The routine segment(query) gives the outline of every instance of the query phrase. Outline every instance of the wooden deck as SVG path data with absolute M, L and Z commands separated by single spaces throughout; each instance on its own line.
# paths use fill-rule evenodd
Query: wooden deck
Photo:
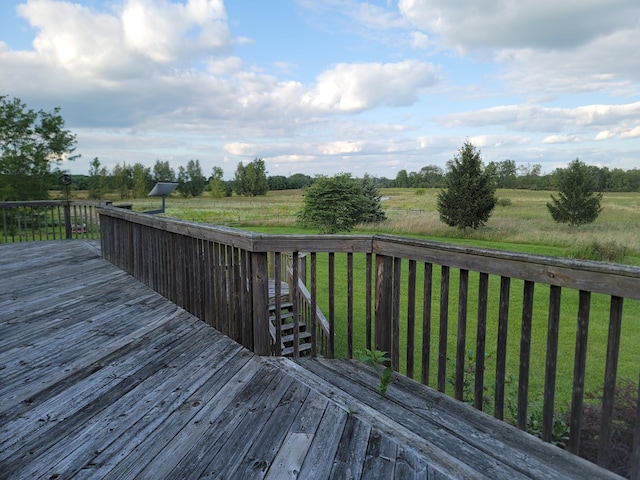
M 394 378 L 385 398 L 378 393 L 372 372 L 358 362 L 257 357 L 99 257 L 99 245 L 83 240 L 0 245 L 0 478 L 15 479 L 30 478 L 271 478 L 435 479 L 446 478 L 619 478 L 408 379 Z

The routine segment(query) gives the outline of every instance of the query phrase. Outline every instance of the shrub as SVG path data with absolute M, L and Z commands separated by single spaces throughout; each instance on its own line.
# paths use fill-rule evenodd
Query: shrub
M 617 244 L 615 241 L 603 242 L 594 241 L 586 245 L 579 245 L 570 249 L 568 256 L 572 258 L 576 258 L 585 260 L 602 261 L 620 263 L 623 261 L 627 253 L 627 249 L 625 246 Z
M 511 206 L 512 204 L 512 202 L 510 198 L 505 198 L 499 198 L 497 201 L 497 205 L 503 207 Z

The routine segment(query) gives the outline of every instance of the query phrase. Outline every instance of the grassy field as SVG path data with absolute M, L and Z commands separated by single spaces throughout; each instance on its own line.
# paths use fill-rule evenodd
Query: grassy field
M 603 198 L 603 210 L 596 222 L 575 229 L 553 222 L 546 208 L 551 192 L 515 190 L 499 190 L 498 196 L 503 206 L 498 206 L 486 226 L 476 231 L 463 231 L 448 227 L 439 220 L 436 208 L 437 189 L 382 189 L 381 193 L 388 220 L 380 224 L 359 226 L 355 233 L 383 233 L 432 240 L 554 256 L 578 257 L 593 245 L 607 246 L 616 252 L 616 262 L 640 266 L 640 193 L 608 193 Z M 298 191 L 269 192 L 265 197 L 236 197 L 215 199 L 205 196 L 195 199 L 167 198 L 167 216 L 192 221 L 223 225 L 265 233 L 317 233 L 296 227 L 295 216 L 303 201 L 302 192 Z M 602 384 L 608 327 L 608 297 L 594 295 L 591 311 L 587 392 Z M 559 399 L 567 400 L 570 394 L 573 362 L 577 292 L 567 290 L 563 295 L 557 389 Z M 626 301 L 625 306 L 619 372 L 620 377 L 637 380 L 640 361 L 640 302 Z M 544 365 L 544 355 L 535 352 L 545 352 L 549 288 L 542 285 L 535 287 L 535 316 L 532 335 L 531 390 L 533 396 L 542 392 Z M 346 355 L 346 260 L 337 255 L 336 274 L 336 342 L 338 355 Z M 514 281 L 512 287 L 512 305 L 509 332 L 508 371 L 516 375 L 518 367 L 522 282 Z M 364 264 L 363 259 L 356 258 L 355 326 L 356 349 L 364 349 Z M 495 353 L 490 346 L 496 344 L 497 326 L 497 301 L 489 306 L 487 383 L 491 384 Z M 448 357 L 454 357 L 457 308 L 457 272 L 452 272 Z M 433 305 L 431 385 L 435 383 L 438 327 L 438 270 L 435 274 Z M 477 274 L 470 276 L 470 306 L 467 345 L 472 350 L 475 340 L 474 295 L 477 290 Z M 143 211 L 159 208 L 160 199 L 123 200 L 134 205 L 134 210 Z M 406 297 L 401 300 L 402 321 L 401 333 L 406 336 Z M 319 254 L 318 270 L 319 276 L 326 275 L 326 259 Z M 319 291 L 320 307 L 327 312 L 327 292 Z M 491 291 L 497 291 L 499 278 L 491 278 Z M 418 326 L 416 351 L 420 351 L 421 326 Z M 416 319 L 421 319 L 422 305 L 417 305 Z M 416 284 L 421 285 L 420 273 Z
M 554 223 L 545 207 L 551 196 L 549 191 L 498 190 L 498 198 L 508 206 L 497 206 L 491 218 L 483 228 L 464 232 L 447 226 L 439 220 L 436 208 L 436 200 L 439 189 L 381 189 L 382 203 L 389 219 L 384 223 L 359 226 L 355 233 L 385 233 L 434 240 L 556 256 L 575 257 L 578 252 L 596 242 L 602 245 L 612 245 L 625 254 L 618 262 L 640 266 L 640 193 L 606 193 L 602 201 L 603 211 L 594 223 L 575 228 Z M 214 199 L 205 195 L 195 199 L 185 199 L 175 196 L 167 199 L 167 216 L 193 221 L 230 226 L 265 233 L 317 233 L 295 226 L 296 214 L 303 202 L 302 191 L 270 191 L 266 196 Z M 160 200 L 146 198 L 122 201 L 134 204 L 134 209 L 140 211 L 159 208 Z

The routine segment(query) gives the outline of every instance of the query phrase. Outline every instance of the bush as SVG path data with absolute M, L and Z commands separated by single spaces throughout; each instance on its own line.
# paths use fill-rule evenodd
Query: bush
M 622 262 L 627 254 L 627 249 L 625 246 L 617 244 L 615 241 L 603 242 L 594 241 L 589 244 L 576 246 L 569 250 L 568 256 L 571 258 L 575 258 L 584 260 L 601 261 L 620 263 Z
M 512 202 L 510 198 L 499 198 L 497 201 L 497 205 L 503 207 L 511 206 L 512 204 Z
M 419 188 L 415 190 L 415 195 L 417 195 L 421 196 L 426 194 L 426 190 L 423 188 Z

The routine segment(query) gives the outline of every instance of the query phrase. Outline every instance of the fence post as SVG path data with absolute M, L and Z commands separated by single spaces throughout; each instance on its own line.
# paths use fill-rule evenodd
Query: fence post
M 268 307 L 269 296 L 268 287 L 268 258 L 266 252 L 251 252 L 252 285 L 253 307 L 253 349 L 255 354 L 262 355 L 270 355 L 270 350 L 269 316 Z
M 393 276 L 394 272 L 393 267 L 393 257 L 381 255 L 376 255 L 376 281 L 375 290 L 376 294 L 375 313 L 375 334 L 374 349 L 387 352 L 391 355 L 392 324 L 393 306 Z
M 71 215 L 70 202 L 67 200 L 64 204 L 65 229 L 66 239 L 71 239 L 72 237 Z

